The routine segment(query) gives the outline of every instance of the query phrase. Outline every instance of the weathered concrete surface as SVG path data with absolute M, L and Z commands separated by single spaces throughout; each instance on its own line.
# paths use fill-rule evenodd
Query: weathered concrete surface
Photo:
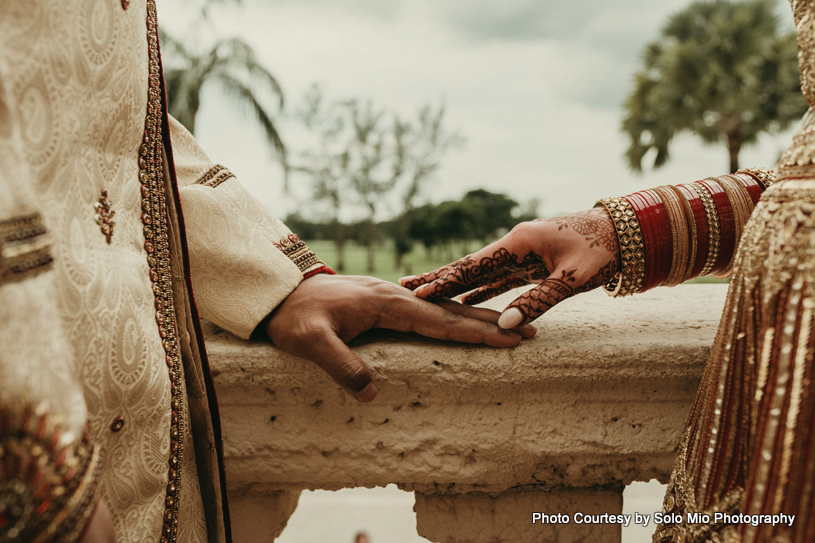
M 620 524 L 600 523 L 582 523 L 585 519 L 582 515 L 600 516 L 605 515 L 620 515 L 622 511 L 622 493 L 618 491 L 576 491 L 548 492 L 508 492 L 497 497 L 479 493 L 473 493 L 453 496 L 440 494 L 426 495 L 416 492 L 417 531 L 419 535 L 438 543 L 522 543 L 583 543 L 588 542 L 619 543 L 621 538 Z M 568 512 L 570 521 L 561 523 L 545 523 L 532 518 L 533 513 L 543 513 L 554 516 L 562 512 Z M 575 512 L 581 514 L 580 518 L 575 518 Z
M 221 407 L 230 490 L 260 495 L 281 490 L 382 486 L 391 483 L 427 494 L 500 493 L 504 491 L 604 487 L 654 478 L 667 481 L 675 450 L 713 339 L 726 292 L 725 285 L 687 285 L 623 299 L 612 299 L 597 291 L 568 300 L 538 321 L 538 336 L 511 350 L 443 343 L 410 335 L 377 332 L 357 341 L 354 348 L 375 372 L 381 394 L 372 404 L 359 405 L 311 363 L 281 353 L 263 342 L 245 342 L 210 325 L 207 329 L 207 344 Z M 502 308 L 514 295 L 504 296 L 496 304 Z

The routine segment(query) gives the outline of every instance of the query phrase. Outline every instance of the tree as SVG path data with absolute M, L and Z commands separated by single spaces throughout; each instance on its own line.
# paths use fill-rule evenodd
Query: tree
M 660 167 L 668 161 L 670 141 L 678 133 L 689 130 L 707 143 L 726 142 L 731 171 L 737 171 L 739 153 L 744 145 L 754 143 L 761 132 L 776 132 L 784 129 L 803 114 L 807 106 L 800 93 L 795 32 L 778 35 L 779 22 L 772 0 L 751 0 L 743 2 L 718 0 L 711 2 L 696 2 L 670 18 L 663 30 L 660 40 L 647 45 L 644 55 L 644 69 L 635 75 L 635 88 L 625 103 L 623 130 L 631 139 L 626 155 L 631 169 L 641 171 L 643 158 L 653 148 L 656 152 L 653 167 Z
M 367 250 L 367 272 L 374 272 L 375 218 L 383 197 L 393 189 L 404 173 L 406 155 L 404 141 L 406 127 L 395 119 L 390 127 L 386 127 L 385 111 L 375 109 L 370 99 L 364 106 L 354 99 L 344 103 L 350 120 L 351 131 L 346 153 L 349 158 L 349 174 L 350 185 L 355 191 L 360 202 L 367 211 L 365 243 Z
M 436 170 L 442 155 L 459 137 L 447 134 L 442 125 L 444 107 L 434 108 L 428 105 L 422 108 L 416 121 L 407 120 L 376 106 L 370 100 L 365 102 L 355 99 L 327 102 L 319 86 L 312 86 L 305 96 L 305 109 L 298 114 L 315 141 L 289 167 L 289 171 L 305 173 L 311 178 L 314 200 L 328 202 L 335 226 L 335 243 L 339 256 L 338 272 L 344 270 L 344 256 L 345 226 L 341 220 L 341 212 L 352 200 L 365 211 L 365 227 L 364 244 L 367 249 L 367 271 L 373 273 L 376 235 L 376 218 L 387 196 L 398 187 L 402 187 L 403 218 L 412 209 L 424 184 Z M 395 229 L 397 242 L 406 239 L 409 225 L 400 218 Z
M 260 62 L 251 47 L 238 37 L 218 41 L 207 51 L 201 54 L 191 51 L 181 42 L 162 31 L 160 37 L 167 60 L 164 73 L 169 112 L 194 135 L 196 118 L 200 105 L 201 90 L 209 82 L 216 82 L 239 104 L 249 109 L 264 131 L 268 141 L 285 165 L 286 161 L 285 147 L 274 124 L 273 116 L 265 104 L 267 94 L 276 98 L 278 110 L 283 107 L 283 92 L 276 79 Z
M 310 177 L 314 200 L 328 202 L 331 215 L 331 228 L 337 253 L 336 272 L 345 272 L 345 225 L 342 220 L 342 212 L 347 200 L 350 171 L 350 153 L 347 147 L 345 105 L 338 103 L 326 104 L 322 90 L 319 86 L 313 84 L 304 96 L 305 107 L 297 115 L 314 138 L 314 144 L 301 152 L 297 160 L 288 164 L 289 171 L 293 173 L 303 173 Z
M 443 125 L 445 109 L 442 105 L 435 109 L 426 104 L 420 111 L 415 125 L 408 122 L 403 122 L 397 117 L 395 122 L 403 133 L 402 138 L 405 155 L 405 172 L 406 182 L 401 195 L 402 211 L 397 221 L 394 233 L 395 256 L 397 269 L 401 268 L 404 255 L 411 251 L 412 243 L 409 234 L 412 213 L 418 198 L 427 182 L 431 180 L 438 169 L 443 158 L 450 149 L 462 146 L 464 139 L 456 132 L 449 132 Z

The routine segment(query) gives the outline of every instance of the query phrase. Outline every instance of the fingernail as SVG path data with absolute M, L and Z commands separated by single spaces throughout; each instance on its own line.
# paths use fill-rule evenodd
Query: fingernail
M 363 390 L 355 394 L 355 398 L 359 401 L 363 403 L 367 403 L 371 401 L 376 397 L 378 393 L 378 389 L 374 383 L 369 383 Z
M 410 276 L 405 276 L 398 279 L 398 282 L 403 285 L 406 281 L 414 279 L 417 276 L 413 275 L 408 275 Z
M 513 328 L 517 326 L 522 322 L 524 317 L 520 310 L 514 307 L 512 307 L 503 312 L 499 318 L 498 323 L 499 327 L 504 329 L 508 329 Z

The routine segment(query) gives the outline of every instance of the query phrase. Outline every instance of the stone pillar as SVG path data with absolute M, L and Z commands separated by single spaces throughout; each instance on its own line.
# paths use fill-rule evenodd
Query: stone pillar
M 233 541 L 243 543 L 270 543 L 281 534 L 297 505 L 301 491 L 293 491 L 280 490 L 267 492 L 257 492 L 249 491 L 230 494 L 229 499 Z
M 509 491 L 494 495 L 483 493 L 468 493 L 455 495 L 415 493 L 416 503 L 414 507 L 417 517 L 417 533 L 435 543 L 581 543 L 589 541 L 608 543 L 620 543 L 622 525 L 607 523 L 582 523 L 582 515 L 620 515 L 622 511 L 622 490 L 571 489 L 562 491 Z M 568 515 L 568 522 L 554 523 L 541 521 L 535 513 Z

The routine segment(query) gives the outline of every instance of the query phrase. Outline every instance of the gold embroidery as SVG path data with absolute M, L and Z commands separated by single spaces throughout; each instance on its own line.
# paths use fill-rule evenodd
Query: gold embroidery
M 147 31 L 149 61 L 148 96 L 144 135 L 138 159 L 143 211 L 142 218 L 150 280 L 153 284 L 158 331 L 162 341 L 169 373 L 171 394 L 170 453 L 168 469 L 168 482 L 160 543 L 174 543 L 177 537 L 179 500 L 181 489 L 181 467 L 183 459 L 183 437 L 182 379 L 171 278 L 168 229 L 168 216 L 164 183 L 163 143 L 161 127 L 162 113 L 158 35 L 155 0 L 147 0 Z
M 683 447 L 675 463 L 674 471 L 669 482 L 662 509 L 663 517 L 680 520 L 676 523 L 668 521 L 658 524 L 656 532 L 653 536 L 653 543 L 703 543 L 721 541 L 718 537 L 718 532 L 727 530 L 723 523 L 714 523 L 715 513 L 735 514 L 740 512 L 744 499 L 744 491 L 740 488 L 735 488 L 729 492 L 713 506 L 704 510 L 699 511 L 694 494 L 694 488 L 688 479 L 685 469 L 687 460 L 686 449 Z M 707 516 L 712 520 L 710 522 L 692 521 Z
M 793 137 L 793 143 L 781 156 L 778 166 L 778 179 L 793 177 L 812 177 L 815 172 L 815 167 L 812 163 L 815 156 L 815 110 L 811 107 L 803 118 L 799 129 Z
M 279 243 L 275 243 L 275 246 L 283 252 L 300 270 L 304 274 L 317 268 L 325 265 L 306 245 L 296 234 L 291 234 L 287 237 L 281 239 Z
M 39 214 L 34 214 L 0 222 L 0 284 L 15 280 L 20 280 L 48 269 L 53 262 L 50 238 Z
M 234 174 L 228 169 L 221 165 L 215 165 L 200 178 L 196 182 L 196 184 L 205 185 L 214 188 L 230 178 L 235 178 Z
M 4 458 L 0 466 L 0 541 L 24 541 L 32 543 L 73 542 L 79 538 L 94 508 L 98 495 L 96 488 L 99 477 L 99 447 L 91 443 L 90 435 L 86 429 L 78 442 L 65 446 L 60 446 L 61 419 L 48 414 L 45 404 L 0 407 L 0 457 Z
M 116 223 L 112 220 L 116 213 L 111 208 L 111 204 L 106 190 L 102 190 L 99 201 L 94 204 L 94 208 L 96 212 L 95 219 L 105 237 L 108 244 L 111 243 L 113 233 L 113 229 Z
M 798 54 L 800 73 L 800 79 L 803 95 L 810 105 L 815 104 L 815 54 L 815 19 L 812 15 L 811 2 L 807 0 L 793 0 L 791 1 L 798 39 Z

